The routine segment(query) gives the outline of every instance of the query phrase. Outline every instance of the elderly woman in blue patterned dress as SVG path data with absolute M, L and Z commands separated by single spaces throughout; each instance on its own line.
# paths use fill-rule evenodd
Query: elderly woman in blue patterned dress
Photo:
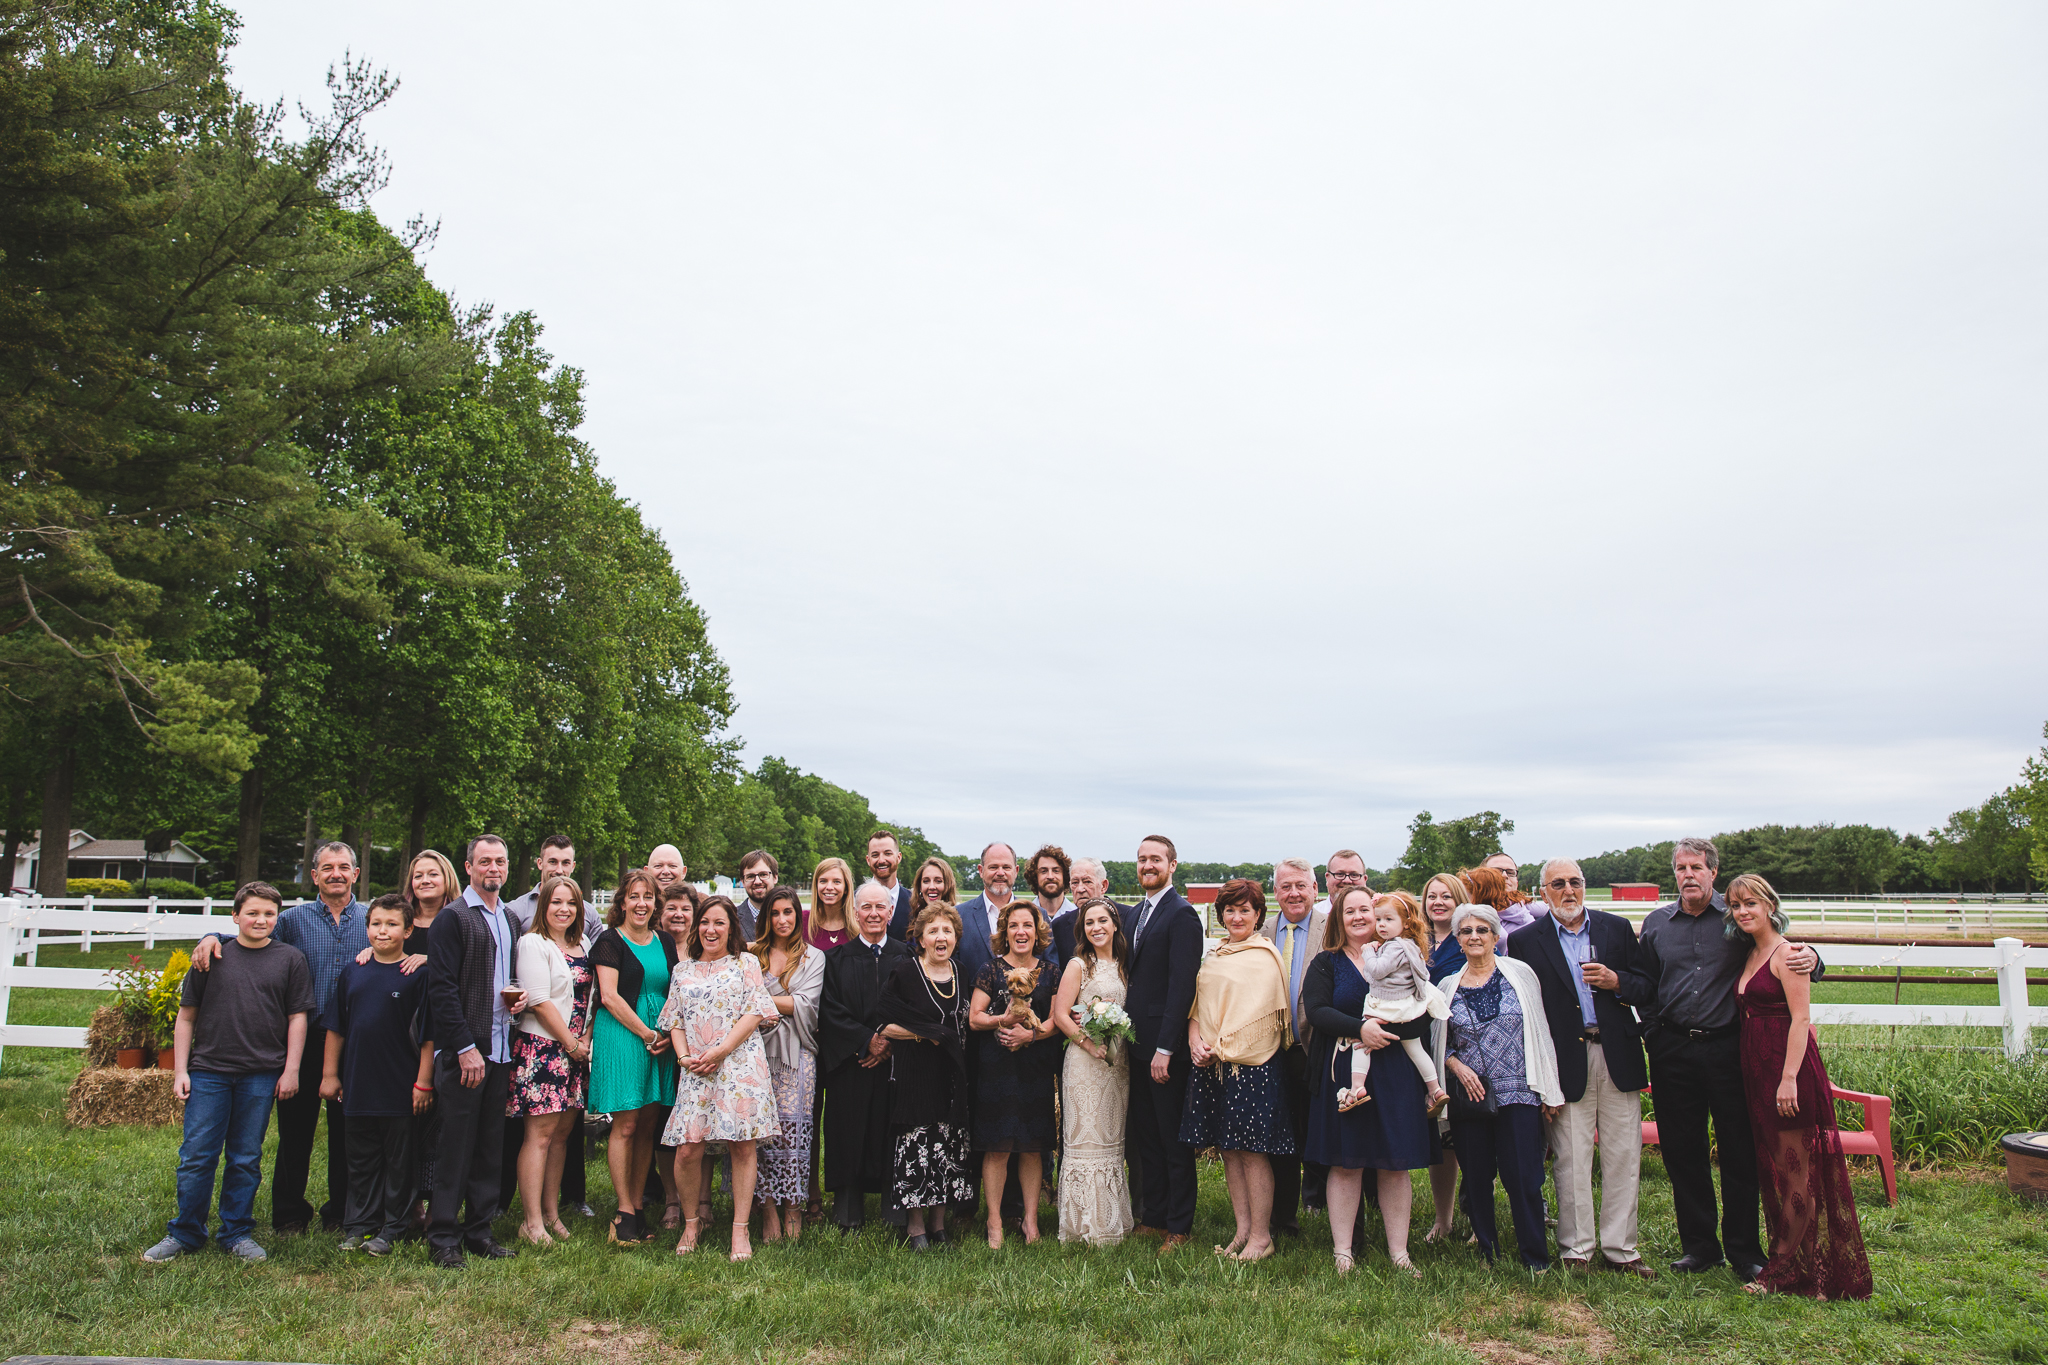
M 1543 1006 L 1540 983 L 1530 966 L 1495 954 L 1503 931 L 1497 911 L 1470 902 L 1455 909 L 1451 926 L 1466 959 L 1462 970 L 1443 976 L 1437 986 L 1450 1002 L 1450 1017 L 1437 1035 L 1437 1066 L 1452 1094 L 1450 1127 L 1466 1181 L 1465 1205 L 1483 1253 L 1492 1261 L 1499 1249 L 1492 1185 L 1497 1170 L 1508 1197 L 1520 1260 L 1531 1269 L 1547 1269 L 1549 1258 L 1542 1192 L 1545 1125 L 1563 1106 L 1554 1047 Z
M 795 890 L 779 886 L 768 894 L 758 938 L 749 950 L 760 964 L 764 985 L 778 1014 L 762 1024 L 781 1131 L 777 1137 L 761 1140 L 755 1198 L 762 1211 L 764 1241 L 800 1238 L 814 1141 L 814 1100 L 817 1090 L 817 1026 L 826 955 L 806 940 Z
M 675 1099 L 663 1138 L 677 1149 L 679 1195 L 685 1209 L 696 1209 L 703 1173 L 704 1144 L 709 1140 L 726 1142 L 733 1163 L 735 1210 L 729 1259 L 736 1262 L 752 1258 L 747 1224 L 756 1178 L 756 1142 L 780 1132 L 767 1054 L 757 1027 L 779 1012 L 764 986 L 758 961 L 750 954 L 733 953 L 736 917 L 731 901 L 715 895 L 698 906 L 685 957 L 677 962 L 659 1023 L 670 1032 L 679 1066 Z M 676 1253 L 688 1254 L 696 1248 L 702 1217 L 686 1217 Z

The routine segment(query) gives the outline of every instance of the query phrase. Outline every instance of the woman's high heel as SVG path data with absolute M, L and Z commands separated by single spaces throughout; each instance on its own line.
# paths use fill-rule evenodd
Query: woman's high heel
M 695 1218 L 683 1219 L 683 1231 L 674 1252 L 679 1256 L 690 1254 L 697 1249 L 698 1228 L 701 1220 Z

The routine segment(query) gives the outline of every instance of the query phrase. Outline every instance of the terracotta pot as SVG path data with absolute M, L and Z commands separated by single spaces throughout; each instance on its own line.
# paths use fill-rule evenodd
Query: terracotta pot
M 175 1048 L 162 1048 L 155 1053 L 155 1064 L 157 1069 L 169 1072 L 175 1070 Z
M 116 1053 L 117 1066 L 121 1069 L 140 1069 L 144 1068 L 145 1050 L 140 1047 L 118 1049 Z

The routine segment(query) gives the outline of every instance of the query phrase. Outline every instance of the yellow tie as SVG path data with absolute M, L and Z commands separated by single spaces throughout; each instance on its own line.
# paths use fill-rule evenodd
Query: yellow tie
M 1281 955 L 1288 1007 L 1284 1030 L 1286 1046 L 1292 1047 L 1294 1030 L 1293 1009 L 1293 982 L 1292 961 L 1295 936 L 1302 926 L 1283 922 L 1281 929 L 1282 946 Z

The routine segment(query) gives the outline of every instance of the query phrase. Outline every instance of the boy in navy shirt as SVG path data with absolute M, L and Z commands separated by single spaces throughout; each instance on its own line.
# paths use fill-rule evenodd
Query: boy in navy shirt
M 389 894 L 372 901 L 365 918 L 371 958 L 344 966 L 323 1022 L 326 1033 L 322 1098 L 341 1101 L 347 1125 L 347 1186 L 341 1248 L 387 1256 L 409 1227 L 409 1211 L 416 1182 L 411 1138 L 415 1113 L 423 1113 L 432 1102 L 432 1044 L 417 1041 L 414 1029 L 425 999 L 428 973 L 401 970 L 413 911 L 400 895 Z
M 249 882 L 238 890 L 234 904 L 235 939 L 224 941 L 212 971 L 186 975 L 174 1030 L 175 1096 L 185 1101 L 184 1132 L 176 1178 L 178 1210 L 163 1239 L 143 1253 L 144 1262 L 162 1263 L 204 1247 L 216 1167 L 226 1155 L 220 1189 L 218 1241 L 247 1264 L 265 1261 L 267 1252 L 252 1238 L 254 1197 L 260 1184 L 261 1146 L 275 1100 L 295 1095 L 313 995 L 308 961 L 296 947 L 272 939 L 283 896 L 267 883 Z

